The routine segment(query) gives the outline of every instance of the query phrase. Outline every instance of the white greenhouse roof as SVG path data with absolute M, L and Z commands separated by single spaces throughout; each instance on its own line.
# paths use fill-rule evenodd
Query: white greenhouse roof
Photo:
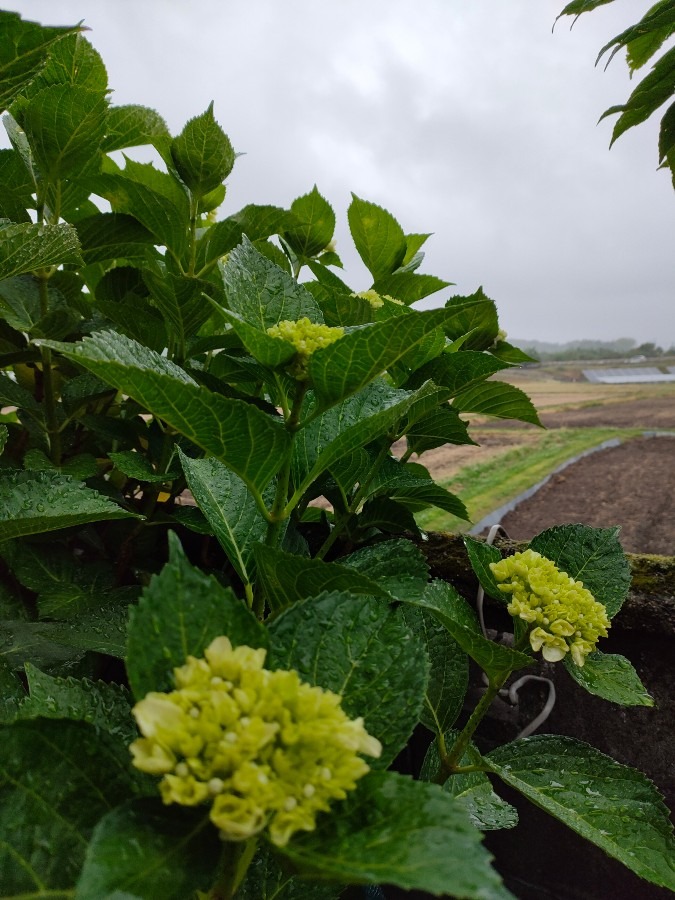
M 594 369 L 583 370 L 584 377 L 590 382 L 607 384 L 636 383 L 675 382 L 675 367 L 670 366 L 667 374 L 656 367 L 645 367 Z

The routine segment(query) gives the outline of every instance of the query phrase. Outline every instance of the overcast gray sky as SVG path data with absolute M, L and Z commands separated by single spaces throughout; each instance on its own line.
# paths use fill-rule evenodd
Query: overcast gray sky
M 471 294 L 480 283 L 498 305 L 502 325 L 513 338 L 564 341 L 582 338 L 613 339 L 626 336 L 667 346 L 675 344 L 674 277 L 675 199 L 667 172 L 656 170 L 658 120 L 630 130 L 608 151 L 613 119 L 595 125 L 605 108 L 625 101 L 632 87 L 622 55 L 605 71 L 593 65 L 599 48 L 646 12 L 654 0 L 620 0 L 581 18 L 570 33 L 568 18 L 551 27 L 565 0 L 313 0 L 26 0 L 2 5 L 44 24 L 73 24 L 83 19 L 107 66 L 115 104 L 140 103 L 157 109 L 175 134 L 213 99 L 217 118 L 242 156 L 232 171 L 222 217 L 251 202 L 285 206 L 316 184 L 338 214 L 337 240 L 349 283 L 359 290 L 368 287 L 368 277 L 351 245 L 345 219 L 351 191 L 392 211 L 407 232 L 432 232 L 422 270 L 457 284 L 430 299 L 435 306 L 453 293 Z

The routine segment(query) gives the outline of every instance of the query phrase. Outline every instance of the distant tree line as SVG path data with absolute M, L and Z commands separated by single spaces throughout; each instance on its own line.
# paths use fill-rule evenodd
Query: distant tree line
M 552 361 L 564 361 L 602 359 L 620 359 L 624 360 L 637 357 L 654 358 L 675 355 L 675 345 L 666 350 L 652 342 L 646 342 L 638 345 L 635 340 L 628 338 L 622 338 L 614 341 L 581 340 L 560 344 L 538 341 L 528 341 L 514 342 L 526 353 L 541 362 Z

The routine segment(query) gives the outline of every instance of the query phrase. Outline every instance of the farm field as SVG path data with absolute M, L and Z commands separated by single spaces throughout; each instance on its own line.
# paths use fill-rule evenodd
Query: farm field
M 424 454 L 421 460 L 437 480 L 464 500 L 474 523 L 541 481 L 570 459 L 613 438 L 620 438 L 622 446 L 592 453 L 556 475 L 542 489 L 506 517 L 504 524 L 512 538 L 525 539 L 553 524 L 575 521 L 596 525 L 623 524 L 622 539 L 625 550 L 675 555 L 675 530 L 667 524 L 675 497 L 675 439 L 644 439 L 644 432 L 675 432 L 675 384 L 604 385 L 572 380 L 581 372 L 568 364 L 513 370 L 501 376 L 527 393 L 538 410 L 544 429 L 521 423 L 474 417 L 469 431 L 480 446 L 444 447 Z M 467 531 L 472 525 L 433 509 L 416 516 L 421 527 L 427 530 Z

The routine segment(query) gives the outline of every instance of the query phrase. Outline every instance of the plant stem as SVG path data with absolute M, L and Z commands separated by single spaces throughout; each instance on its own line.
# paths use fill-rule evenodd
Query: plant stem
M 199 199 L 194 194 L 190 194 L 190 219 L 189 244 L 190 242 L 189 252 L 188 275 L 194 277 L 196 265 L 196 242 L 197 220 Z
M 226 842 L 223 849 L 221 870 L 217 880 L 207 895 L 209 900 L 233 900 L 245 876 L 257 848 L 257 839 L 254 837 L 244 842 Z
M 390 443 L 387 439 L 383 444 L 375 460 L 371 466 L 367 474 L 361 482 L 358 490 L 354 496 L 346 512 L 335 525 L 321 547 L 316 554 L 315 558 L 323 559 L 328 551 L 342 533 L 351 515 L 357 511 L 367 492 L 384 459 L 388 454 L 390 450 Z
M 57 466 L 61 465 L 61 436 L 57 413 L 57 402 L 52 361 L 52 352 L 50 348 L 40 347 L 42 368 L 44 395 L 45 418 L 49 443 L 50 458 L 53 464 Z M 46 316 L 49 310 L 48 288 L 49 274 L 45 271 L 36 272 L 38 284 L 41 312 L 42 317 Z

